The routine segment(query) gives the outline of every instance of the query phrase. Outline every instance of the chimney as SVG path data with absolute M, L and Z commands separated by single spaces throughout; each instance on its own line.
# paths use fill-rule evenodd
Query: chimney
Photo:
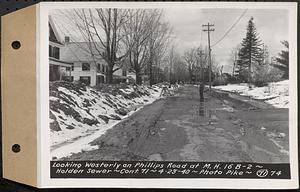
M 65 36 L 65 43 L 69 43 L 70 41 L 70 37 L 69 36 Z

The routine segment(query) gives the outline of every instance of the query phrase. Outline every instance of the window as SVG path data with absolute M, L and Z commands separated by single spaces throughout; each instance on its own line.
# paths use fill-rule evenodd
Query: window
M 90 64 L 88 63 L 82 63 L 82 71 L 90 71 Z
M 66 71 L 70 71 L 71 68 L 70 67 L 66 67 Z
M 97 72 L 105 73 L 105 67 L 107 67 L 103 64 L 97 64 Z
M 72 65 L 71 70 L 72 71 L 74 71 L 74 65 Z
M 60 58 L 59 49 L 58 47 L 53 47 L 53 52 L 54 58 L 59 59 Z
M 53 55 L 52 51 L 52 47 L 53 46 L 49 45 L 49 57 L 54 57 L 51 55 Z
M 80 82 L 81 82 L 87 85 L 90 85 L 91 79 L 91 77 L 89 76 L 80 76 Z
M 60 52 L 59 54 L 60 50 L 58 47 L 57 47 L 49 45 L 49 57 L 54 57 L 52 58 L 59 59 L 60 57 Z
M 100 72 L 101 70 L 101 64 L 97 64 L 97 72 Z

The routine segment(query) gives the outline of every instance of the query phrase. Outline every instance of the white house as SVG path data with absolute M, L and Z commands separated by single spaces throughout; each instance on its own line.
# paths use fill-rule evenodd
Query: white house
M 69 42 L 69 38 L 65 36 L 65 43 L 63 47 L 61 49 L 61 55 L 62 59 L 67 61 L 73 63 L 73 67 L 71 69 L 70 67 L 71 80 L 74 81 L 80 81 L 86 83 L 87 85 L 94 86 L 101 83 L 106 83 L 107 64 L 102 58 L 94 59 L 96 58 L 91 56 L 87 42 Z
M 127 82 L 125 83 L 135 82 L 135 73 L 133 73 L 130 69 L 129 71 L 128 66 L 124 65 L 120 67 L 121 66 L 115 65 L 114 68 L 114 70 L 116 70 L 113 74 L 113 76 L 115 83 L 123 82 L 123 83 Z M 120 68 L 117 70 L 115 69 Z
M 74 65 L 72 63 L 64 61 L 61 57 L 61 49 L 63 45 L 60 39 L 52 19 L 51 20 L 51 16 L 49 19 L 49 81 L 69 80 L 68 79 L 70 75 L 71 74 L 67 71 Z
M 68 72 L 70 73 L 72 81 L 80 81 L 86 83 L 87 85 L 94 86 L 103 83 L 107 83 L 107 76 L 108 66 L 105 60 L 100 57 L 101 56 L 96 57 L 95 55 L 98 54 L 97 50 L 90 49 L 95 45 L 93 43 L 85 42 L 70 42 L 69 37 L 65 37 L 65 41 L 64 45 L 61 49 L 61 58 L 68 62 L 73 63 L 73 67 Z M 128 76 L 127 78 L 128 73 L 126 67 L 121 67 L 120 69 L 116 70 L 113 74 L 114 81 L 117 83 L 120 82 L 128 82 Z M 91 50 L 94 52 L 94 58 L 91 54 Z M 115 65 L 114 68 L 115 69 L 119 68 L 119 66 Z M 101 49 L 100 46 L 96 49 Z

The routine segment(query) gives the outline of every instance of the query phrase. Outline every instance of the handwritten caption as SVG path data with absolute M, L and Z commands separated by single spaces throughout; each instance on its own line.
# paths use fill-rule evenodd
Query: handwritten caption
M 51 178 L 123 178 L 127 177 L 132 178 L 161 178 L 165 177 L 170 178 L 174 177 L 175 178 L 255 178 L 290 179 L 290 164 L 270 164 L 248 163 L 241 163 L 195 162 L 156 162 L 140 161 L 136 162 L 112 161 L 51 161 L 50 167 L 51 171 Z

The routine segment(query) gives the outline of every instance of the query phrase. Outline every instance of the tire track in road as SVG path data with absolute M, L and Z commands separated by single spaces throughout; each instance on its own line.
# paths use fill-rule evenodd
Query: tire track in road
M 256 123 L 249 123 L 250 119 L 264 117 L 265 112 L 247 103 L 230 98 L 205 95 L 205 103 L 202 107 L 204 111 L 202 116 L 198 115 L 200 106 L 198 89 L 193 86 L 186 86 L 179 89 L 176 96 L 167 97 L 159 100 L 150 105 L 146 106 L 126 120 L 107 131 L 107 133 L 94 141 L 93 144 L 100 146 L 97 150 L 79 153 L 72 156 L 68 160 L 140 160 L 163 161 L 209 161 L 232 162 L 262 162 L 266 163 L 279 162 L 288 162 L 288 155 L 281 153 L 279 148 L 270 140 L 266 134 L 260 132 L 260 127 L 265 125 L 269 129 L 268 125 L 275 125 L 274 120 L 280 120 L 279 126 L 287 124 L 286 119 L 280 119 L 281 114 L 285 114 L 285 111 L 279 111 L 275 109 L 270 110 L 268 114 L 267 120 L 262 119 Z M 223 101 L 228 99 L 228 103 Z M 282 143 L 287 143 L 284 139 Z

